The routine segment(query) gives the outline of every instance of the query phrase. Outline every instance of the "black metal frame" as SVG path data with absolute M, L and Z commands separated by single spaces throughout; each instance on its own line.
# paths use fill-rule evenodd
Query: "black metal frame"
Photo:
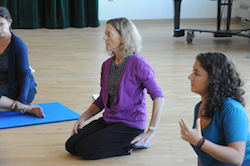
M 180 29 L 180 17 L 181 1 L 183 0 L 174 0 L 175 13 L 174 18 L 174 37 L 180 37 L 185 36 L 185 31 L 188 31 L 187 36 L 187 42 L 190 43 L 191 43 L 194 37 L 194 31 L 203 32 L 213 33 L 214 37 L 231 37 L 235 35 L 239 36 L 246 37 L 250 38 L 250 33 L 248 34 L 243 34 L 240 32 L 246 31 L 250 31 L 250 28 L 240 29 L 230 30 L 231 16 L 232 4 L 232 0 L 227 0 L 223 2 L 221 1 L 223 0 L 216 0 L 218 1 L 217 20 L 217 30 L 215 31 L 211 30 L 195 29 Z M 223 6 L 227 6 L 226 30 L 221 30 L 221 19 L 222 21 L 221 8 Z

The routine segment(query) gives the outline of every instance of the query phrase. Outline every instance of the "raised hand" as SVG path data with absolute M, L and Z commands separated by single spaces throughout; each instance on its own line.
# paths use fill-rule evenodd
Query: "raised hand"
M 195 146 L 196 146 L 202 137 L 201 132 L 200 118 L 199 117 L 196 121 L 196 128 L 193 128 L 195 129 L 189 127 L 184 120 L 185 119 L 181 119 L 179 122 L 181 129 L 181 138 L 186 141 L 194 145 Z

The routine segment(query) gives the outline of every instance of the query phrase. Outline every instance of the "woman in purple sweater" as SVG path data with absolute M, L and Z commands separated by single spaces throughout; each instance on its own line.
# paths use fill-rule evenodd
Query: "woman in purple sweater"
M 158 85 L 155 79 L 155 73 L 146 60 L 138 54 L 141 48 L 141 38 L 134 24 L 129 20 L 125 18 L 111 19 L 107 23 L 104 38 L 107 50 L 112 57 L 103 62 L 101 74 L 101 86 L 100 95 L 82 115 L 75 124 L 73 128 L 72 135 L 66 143 L 66 150 L 71 154 L 80 156 L 84 159 L 92 160 L 110 157 L 114 156 L 129 155 L 132 150 L 150 147 L 149 140 L 154 137 L 160 118 L 164 102 L 164 97 L 161 89 Z M 147 118 L 145 98 L 146 90 L 153 101 L 153 105 L 152 116 L 149 124 L 149 128 L 144 132 L 146 126 Z M 85 121 L 102 111 L 104 109 L 103 117 L 93 121 L 84 126 Z
M 23 113 L 27 112 L 28 113 L 38 117 L 45 117 L 44 113 L 42 108 L 31 103 L 35 97 L 36 91 L 36 84 L 32 75 L 31 71 L 29 67 L 28 58 L 28 52 L 25 43 L 17 36 L 10 31 L 11 27 L 12 20 L 9 11 L 4 7 L 0 7 L 0 67 L 0 112 L 13 111 L 17 111 Z

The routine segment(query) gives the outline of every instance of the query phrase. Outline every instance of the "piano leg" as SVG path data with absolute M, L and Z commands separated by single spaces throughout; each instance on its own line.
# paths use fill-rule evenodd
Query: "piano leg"
M 177 37 L 184 36 L 184 31 L 179 29 L 180 27 L 180 15 L 181 1 L 183 0 L 174 0 L 174 37 Z

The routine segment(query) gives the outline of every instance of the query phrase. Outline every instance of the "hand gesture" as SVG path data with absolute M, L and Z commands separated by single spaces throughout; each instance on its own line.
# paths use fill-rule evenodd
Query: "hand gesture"
M 71 136 L 75 134 L 78 134 L 78 130 L 83 128 L 84 122 L 85 122 L 81 116 L 74 125 L 73 128 L 71 135 Z
M 26 112 L 26 105 L 16 100 L 15 100 L 11 106 L 11 109 L 19 112 L 23 112 L 22 113 Z
M 181 129 L 181 138 L 186 141 L 187 141 L 195 146 L 196 146 L 202 137 L 201 132 L 200 118 L 199 117 L 196 121 L 196 128 L 193 129 L 188 126 L 184 120 L 185 119 L 181 119 L 181 121 L 179 121 L 179 122 Z

